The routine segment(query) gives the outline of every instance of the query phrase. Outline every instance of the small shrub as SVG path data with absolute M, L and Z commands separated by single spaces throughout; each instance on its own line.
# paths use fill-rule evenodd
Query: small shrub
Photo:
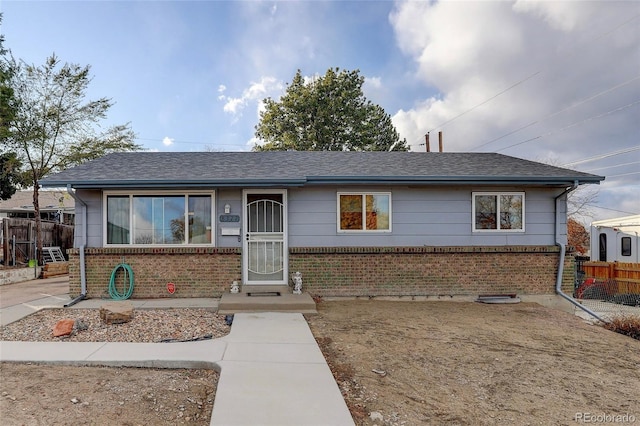
M 640 340 L 640 317 L 634 316 L 618 316 L 613 319 L 609 322 L 604 325 L 604 328 L 621 334 L 626 335 L 635 339 Z

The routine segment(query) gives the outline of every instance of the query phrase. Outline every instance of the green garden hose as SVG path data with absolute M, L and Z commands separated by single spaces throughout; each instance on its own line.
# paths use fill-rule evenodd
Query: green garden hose
M 117 265 L 112 272 L 109 285 L 109 294 L 112 299 L 117 300 L 125 300 L 131 297 L 134 289 L 134 278 L 132 268 L 128 264 L 122 263 Z M 123 282 L 124 284 L 123 293 L 119 293 L 116 287 L 115 281 L 117 272 L 121 267 L 124 272 Z M 127 277 L 128 275 L 129 281 L 128 288 L 126 284 Z

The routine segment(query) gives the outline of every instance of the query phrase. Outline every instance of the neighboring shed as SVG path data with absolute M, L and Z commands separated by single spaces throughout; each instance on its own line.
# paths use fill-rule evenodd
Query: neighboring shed
M 45 178 L 43 186 L 66 186 L 77 196 L 76 247 L 71 253 L 71 293 L 80 293 L 82 257 L 89 297 L 104 296 L 112 269 L 122 261 L 131 265 L 135 275 L 134 297 L 168 297 L 166 283 L 175 283 L 175 297 L 216 297 L 228 291 L 233 281 L 259 286 L 288 285 L 291 272 L 301 271 L 306 292 L 322 296 L 447 296 L 492 293 L 553 294 L 560 258 L 569 265 L 572 259 L 563 257 L 559 247 L 566 244 L 566 193 L 580 185 L 600 183 L 603 177 L 492 153 L 333 152 L 202 152 L 160 153 L 142 152 L 113 154 Z M 572 268 L 566 268 L 565 284 L 570 288 Z
M 67 224 L 74 224 L 74 216 L 75 200 L 64 190 L 40 190 L 39 195 L 40 215 L 43 220 Z M 9 200 L 0 200 L 0 219 L 7 217 L 12 218 L 34 218 L 33 195 L 33 190 L 22 190 L 16 192 Z

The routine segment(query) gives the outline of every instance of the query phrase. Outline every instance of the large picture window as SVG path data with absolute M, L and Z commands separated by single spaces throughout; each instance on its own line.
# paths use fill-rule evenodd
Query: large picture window
M 524 232 L 524 206 L 525 198 L 524 193 L 473 193 L 473 231 L 499 231 Z
M 338 193 L 338 231 L 391 231 L 391 193 Z
M 205 194 L 153 193 L 151 194 L 106 194 L 106 244 L 157 245 L 212 244 L 214 194 Z

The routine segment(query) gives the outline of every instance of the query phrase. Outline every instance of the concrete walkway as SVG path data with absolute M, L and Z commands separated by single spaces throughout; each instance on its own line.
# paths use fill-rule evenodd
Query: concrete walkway
M 0 341 L 0 362 L 33 362 L 72 365 L 90 365 L 170 368 L 214 368 L 220 373 L 210 425 L 354 425 L 353 421 L 339 389 L 323 356 L 302 314 L 292 313 L 235 313 L 230 334 L 220 339 L 192 342 L 160 343 L 132 343 L 24 342 Z M 137 308 L 187 307 L 216 308 L 217 299 L 163 299 L 159 300 L 131 300 Z M 50 296 L 30 302 L 31 309 L 20 305 L 1 308 L 2 324 L 25 312 L 32 313 L 36 306 L 61 307 L 71 299 L 58 296 Z M 106 301 L 97 299 L 78 302 L 70 308 L 96 308 Z

